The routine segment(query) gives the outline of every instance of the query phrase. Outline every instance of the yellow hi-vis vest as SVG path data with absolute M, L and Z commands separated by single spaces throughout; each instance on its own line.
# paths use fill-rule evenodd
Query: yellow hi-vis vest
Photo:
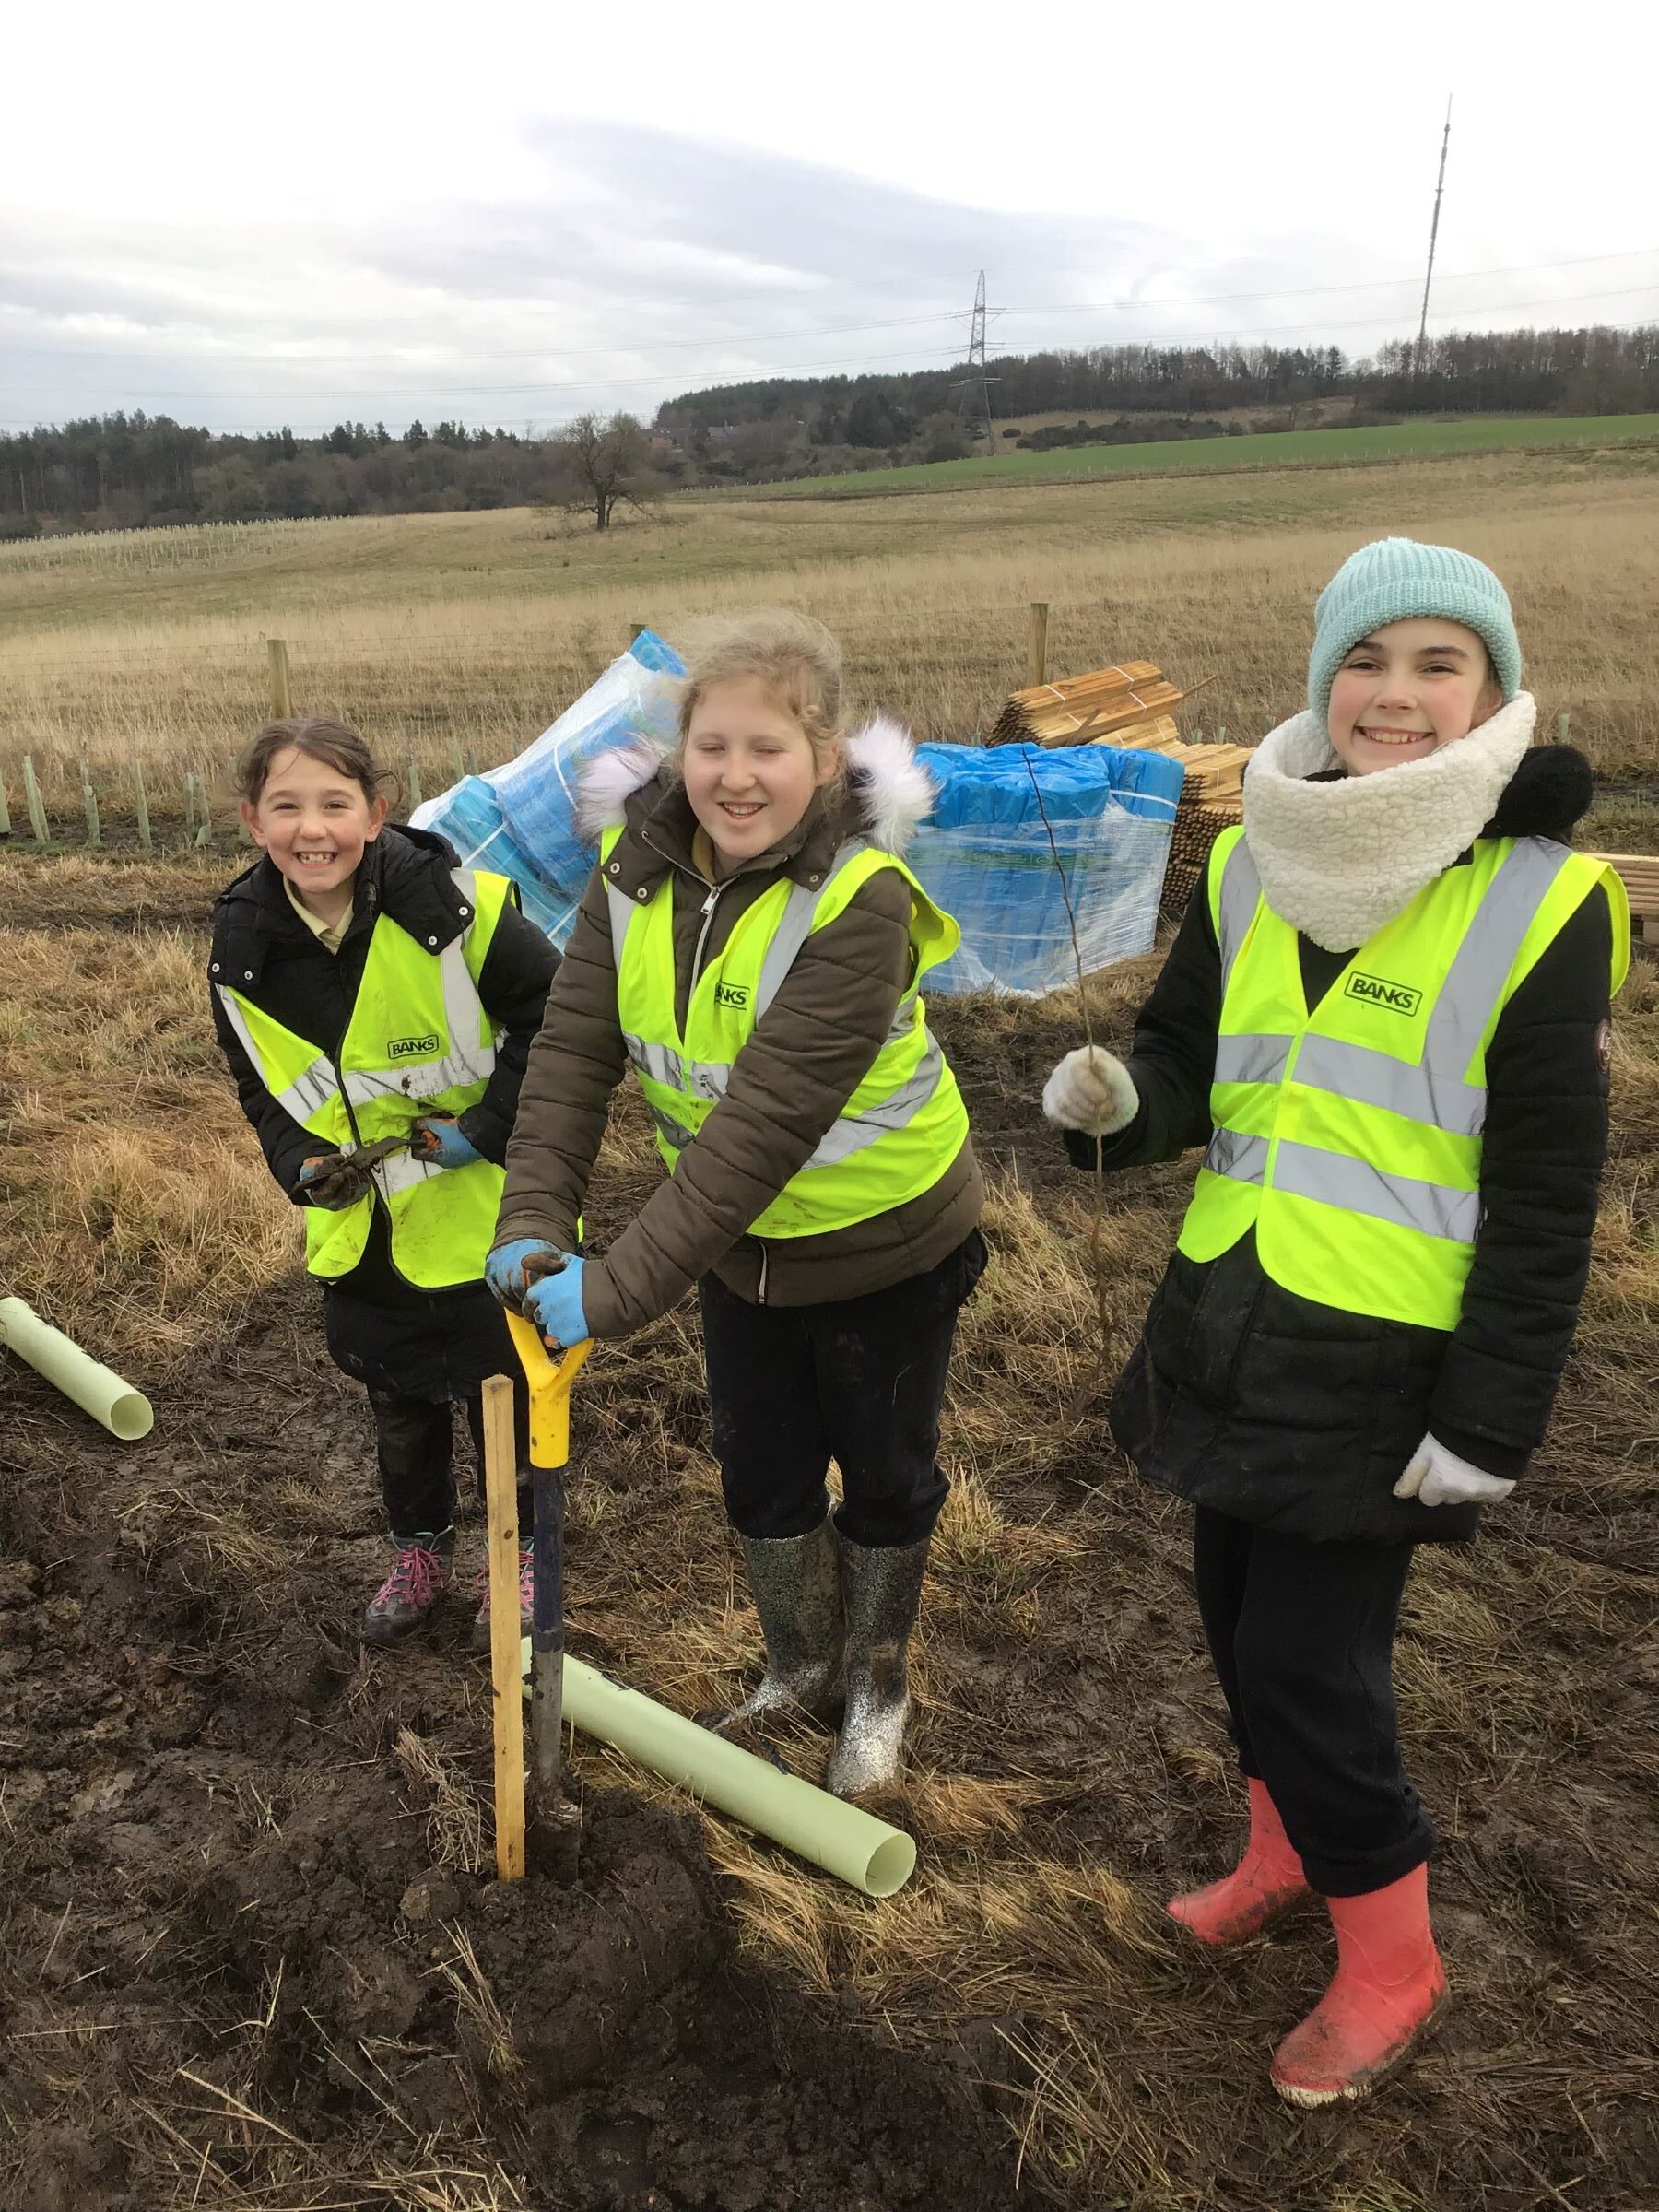
M 337 1058 L 278 1022 L 237 987 L 253 979 L 212 971 L 219 1000 L 267 1090 L 324 1148 L 345 1151 L 409 1131 L 418 1115 L 432 1112 L 458 1115 L 482 1099 L 495 1065 L 497 1030 L 483 1007 L 477 982 L 512 886 L 500 875 L 453 871 L 465 929 L 440 951 L 420 941 L 382 912 L 374 924 L 358 994 Z M 436 1289 L 478 1279 L 491 1244 L 504 1182 L 503 1170 L 485 1160 L 442 1171 L 398 1151 L 371 1170 L 376 1191 L 346 1209 L 308 1208 L 305 1212 L 307 1266 L 315 1275 L 335 1280 L 353 1269 L 365 1250 L 376 1203 L 388 1209 L 392 1259 L 402 1277 L 420 1288 Z
M 1457 1326 L 1479 1226 L 1486 1053 L 1501 1011 L 1568 920 L 1598 884 L 1606 886 L 1614 918 L 1613 990 L 1629 965 L 1629 912 L 1621 881 L 1605 864 L 1545 839 L 1479 838 L 1467 865 L 1448 867 L 1360 947 L 1310 1016 L 1301 983 L 1296 930 L 1268 908 L 1241 829 L 1231 829 L 1215 844 L 1206 885 L 1221 957 L 1223 994 L 1211 1104 L 1214 1133 L 1179 1240 L 1179 1250 L 1200 1263 L 1219 1256 L 1253 1226 L 1264 1271 L 1289 1291 L 1334 1309 L 1449 1330 Z
M 883 868 L 898 869 L 912 890 L 912 979 L 873 1064 L 809 1159 L 750 1226 L 751 1234 L 770 1238 L 805 1237 L 845 1228 L 919 1197 L 945 1174 L 968 1136 L 968 1117 L 953 1075 L 926 1025 L 921 979 L 957 948 L 960 931 L 898 858 L 857 838 L 841 845 L 821 885 L 812 888 L 777 879 L 743 911 L 717 957 L 695 964 L 683 1037 L 677 1025 L 672 877 L 631 899 L 613 883 L 607 863 L 621 831 L 612 830 L 602 844 L 617 972 L 618 1017 L 628 1053 L 653 1118 L 659 1152 L 670 1171 L 727 1088 L 734 1065 L 810 935 L 840 916 L 861 887 Z M 721 888 L 717 886 L 704 904 L 704 937 Z

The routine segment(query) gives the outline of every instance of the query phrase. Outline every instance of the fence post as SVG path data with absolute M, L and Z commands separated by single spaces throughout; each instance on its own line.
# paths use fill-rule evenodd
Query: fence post
M 50 841 L 49 827 L 31 757 L 27 754 L 23 758 L 23 773 L 27 807 L 31 828 L 37 845 L 44 851 Z
M 270 637 L 267 641 L 270 688 L 273 718 L 279 721 L 290 718 L 292 714 L 291 694 L 287 644 L 284 640 Z
M 0 771 L 0 837 L 10 837 L 12 830 L 12 825 L 5 781 L 4 772 Z
M 152 834 L 141 763 L 135 759 L 131 765 L 138 837 L 141 849 L 148 853 L 153 848 Z
M 422 791 L 418 767 L 412 755 L 406 760 L 406 815 L 410 816 L 422 803 Z
M 100 820 L 96 794 L 92 784 L 89 762 L 83 759 L 82 771 L 82 796 L 89 848 L 101 846 Z
M 1049 602 L 1031 602 L 1030 607 L 1030 626 L 1028 685 L 1034 688 L 1046 682 L 1046 667 Z

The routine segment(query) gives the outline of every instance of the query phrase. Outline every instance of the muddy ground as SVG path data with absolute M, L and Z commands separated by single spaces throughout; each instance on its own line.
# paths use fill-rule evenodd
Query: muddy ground
M 1103 1440 L 1086 1298 L 1010 1343 L 980 1314 L 955 1427 L 964 1464 L 924 1625 L 914 1777 L 897 1808 L 919 1835 L 922 1867 L 902 1899 L 870 1907 L 582 1757 L 584 1843 L 576 1882 L 490 1880 L 488 1690 L 463 1588 L 415 1645 L 365 1656 L 353 1627 L 381 1559 L 368 1410 L 323 1354 L 310 1287 L 293 1278 L 236 1312 L 181 1366 L 146 1375 L 161 1418 L 143 1445 L 115 1446 L 8 1362 L 0 1490 L 0 2201 L 11 2212 L 318 2212 L 338 2206 L 603 2212 L 1170 2207 L 1232 2212 L 1646 2211 L 1659 2203 L 1658 1502 L 1650 1276 L 1627 1265 L 1588 1314 L 1554 1441 L 1504 1524 L 1474 1553 L 1426 1561 L 1409 1595 L 1399 1666 L 1412 1769 L 1443 1831 L 1434 1894 L 1456 2000 L 1430 2053 L 1367 2109 L 1298 2119 L 1265 2088 L 1265 2056 L 1329 1973 L 1329 1938 L 1311 1914 L 1224 1965 L 1187 1954 L 1159 1922 L 1158 1899 L 1226 1863 L 1240 1809 L 1192 1607 L 1182 1514 L 1140 1490 Z M 570 1561 L 572 1648 L 686 1708 L 755 1635 L 719 1518 L 687 1330 L 674 1316 L 591 1379 L 578 1415 Z M 1045 1214 L 1079 1247 L 1088 1208 L 1030 1107 L 1074 1017 L 1059 1007 L 944 1018 L 987 1156 L 1015 1188 L 991 1223 L 1005 1287 Z M 1156 1274 L 1184 1184 L 1172 1169 L 1147 1179 L 1110 1230 L 1112 1356 Z M 1626 1260 L 1652 1250 L 1653 1102 L 1630 1116 L 1616 1172 Z M 137 931 L 197 914 L 112 889 L 98 927 Z M 785 1747 L 810 1773 L 822 1745 Z

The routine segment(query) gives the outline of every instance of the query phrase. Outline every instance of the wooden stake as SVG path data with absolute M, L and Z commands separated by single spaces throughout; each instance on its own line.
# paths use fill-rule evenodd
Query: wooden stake
M 10 837 L 12 826 L 8 801 L 3 771 L 0 771 L 0 837 Z
M 50 842 L 49 827 L 31 757 L 26 754 L 23 759 L 23 773 L 27 807 L 32 831 L 38 846 L 43 850 Z
M 635 619 L 631 619 L 625 624 L 625 634 L 624 652 L 630 652 L 635 640 L 650 628 L 649 624 Z
M 270 688 L 273 720 L 288 720 L 293 714 L 287 644 L 282 639 L 271 638 L 267 640 Z
M 1569 744 L 1571 724 L 1570 712 L 1562 712 L 1558 715 L 1556 728 L 1556 742 L 1562 744 Z
M 1046 682 L 1046 664 L 1049 602 L 1031 602 L 1030 608 L 1030 632 L 1028 685 L 1033 687 Z
M 525 1808 L 523 1693 L 520 1620 L 517 1460 L 512 1382 L 499 1375 L 484 1382 L 482 1391 L 488 1550 L 492 1679 L 497 1874 L 502 1882 L 523 1878 L 525 1869 Z
M 193 773 L 192 781 L 194 786 L 198 821 L 194 841 L 199 848 L 211 845 L 213 829 L 210 807 L 205 779 L 200 773 Z
M 97 797 L 92 784 L 89 762 L 83 760 L 82 796 L 89 848 L 101 846 L 100 822 Z
M 135 759 L 132 763 L 132 779 L 138 836 L 141 849 L 147 853 L 153 849 L 152 833 L 146 790 L 141 765 Z
M 182 805 L 185 831 L 187 841 L 194 841 L 196 826 L 194 797 L 194 779 L 192 771 L 186 771 L 182 781 Z

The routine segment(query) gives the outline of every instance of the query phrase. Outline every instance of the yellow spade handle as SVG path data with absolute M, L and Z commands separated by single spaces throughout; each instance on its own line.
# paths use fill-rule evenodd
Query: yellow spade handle
M 569 1458 L 571 1391 L 576 1375 L 591 1350 L 591 1339 L 565 1351 L 558 1362 L 552 1359 L 535 1323 L 508 1309 L 506 1318 L 529 1385 L 531 1461 L 535 1466 L 551 1469 L 563 1468 Z

